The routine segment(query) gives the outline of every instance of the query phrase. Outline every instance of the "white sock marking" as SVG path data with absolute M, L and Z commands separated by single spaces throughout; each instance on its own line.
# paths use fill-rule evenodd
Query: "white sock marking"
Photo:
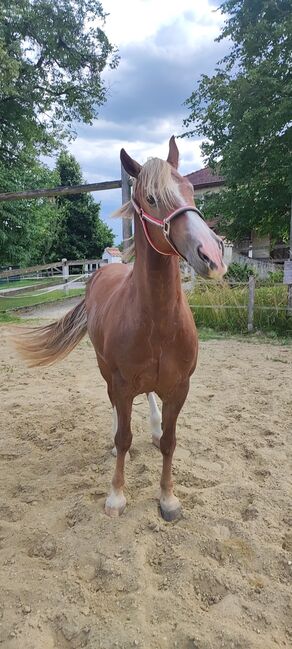
M 147 398 L 149 403 L 150 411 L 150 423 L 152 435 L 158 440 L 160 439 L 162 434 L 161 425 L 161 414 L 156 402 L 156 400 L 153 391 L 147 395 Z

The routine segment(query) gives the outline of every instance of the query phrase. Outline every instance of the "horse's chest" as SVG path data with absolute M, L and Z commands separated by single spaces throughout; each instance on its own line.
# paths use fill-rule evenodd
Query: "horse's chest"
M 144 348 L 144 362 L 141 364 L 139 373 L 142 383 L 145 378 L 151 383 L 151 390 L 157 391 L 164 390 L 170 391 L 176 384 L 181 382 L 193 372 L 196 363 L 197 349 L 195 337 L 191 336 L 185 338 L 175 332 L 171 335 L 163 333 L 158 339 L 156 336 L 149 336 L 147 343 Z
M 132 386 L 133 394 L 156 391 L 159 395 L 170 393 L 192 373 L 195 367 L 197 352 L 197 343 L 195 329 L 192 322 L 181 323 L 171 322 L 167 319 L 161 324 L 145 319 L 142 327 L 134 322 L 125 327 L 121 335 L 110 338 L 105 346 L 104 355 L 110 368 L 117 368 L 126 383 Z

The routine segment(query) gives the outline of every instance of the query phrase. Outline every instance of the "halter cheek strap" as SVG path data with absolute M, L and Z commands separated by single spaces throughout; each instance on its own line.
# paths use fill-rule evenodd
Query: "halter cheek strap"
M 178 251 L 170 237 L 170 226 L 173 219 L 188 211 L 193 211 L 202 218 L 204 217 L 199 210 L 194 206 L 184 205 L 186 206 L 181 207 L 174 211 L 165 218 L 161 220 L 147 213 L 140 207 L 138 205 L 132 197 L 131 201 L 140 219 L 146 239 L 153 249 L 160 254 L 167 256 L 178 256 L 186 261 L 185 257 Z M 165 252 L 158 249 L 151 239 L 147 226 L 147 221 L 163 230 L 163 234 L 172 251 L 170 252 Z

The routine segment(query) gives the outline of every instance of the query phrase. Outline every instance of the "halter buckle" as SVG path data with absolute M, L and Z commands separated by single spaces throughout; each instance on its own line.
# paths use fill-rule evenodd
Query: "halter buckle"
M 164 235 L 166 238 L 169 237 L 170 233 L 170 221 L 164 221 L 163 224 L 163 231 Z

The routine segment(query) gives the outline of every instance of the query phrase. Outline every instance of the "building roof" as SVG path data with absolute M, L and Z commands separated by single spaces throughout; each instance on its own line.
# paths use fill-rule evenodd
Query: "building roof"
M 224 177 L 216 174 L 213 171 L 209 166 L 204 168 L 196 171 L 185 176 L 191 183 L 195 189 L 201 189 L 209 187 L 211 188 L 217 186 L 224 185 L 225 181 Z
M 119 249 L 115 247 L 106 247 L 104 252 L 106 252 L 112 256 L 115 257 L 121 257 L 121 253 Z

